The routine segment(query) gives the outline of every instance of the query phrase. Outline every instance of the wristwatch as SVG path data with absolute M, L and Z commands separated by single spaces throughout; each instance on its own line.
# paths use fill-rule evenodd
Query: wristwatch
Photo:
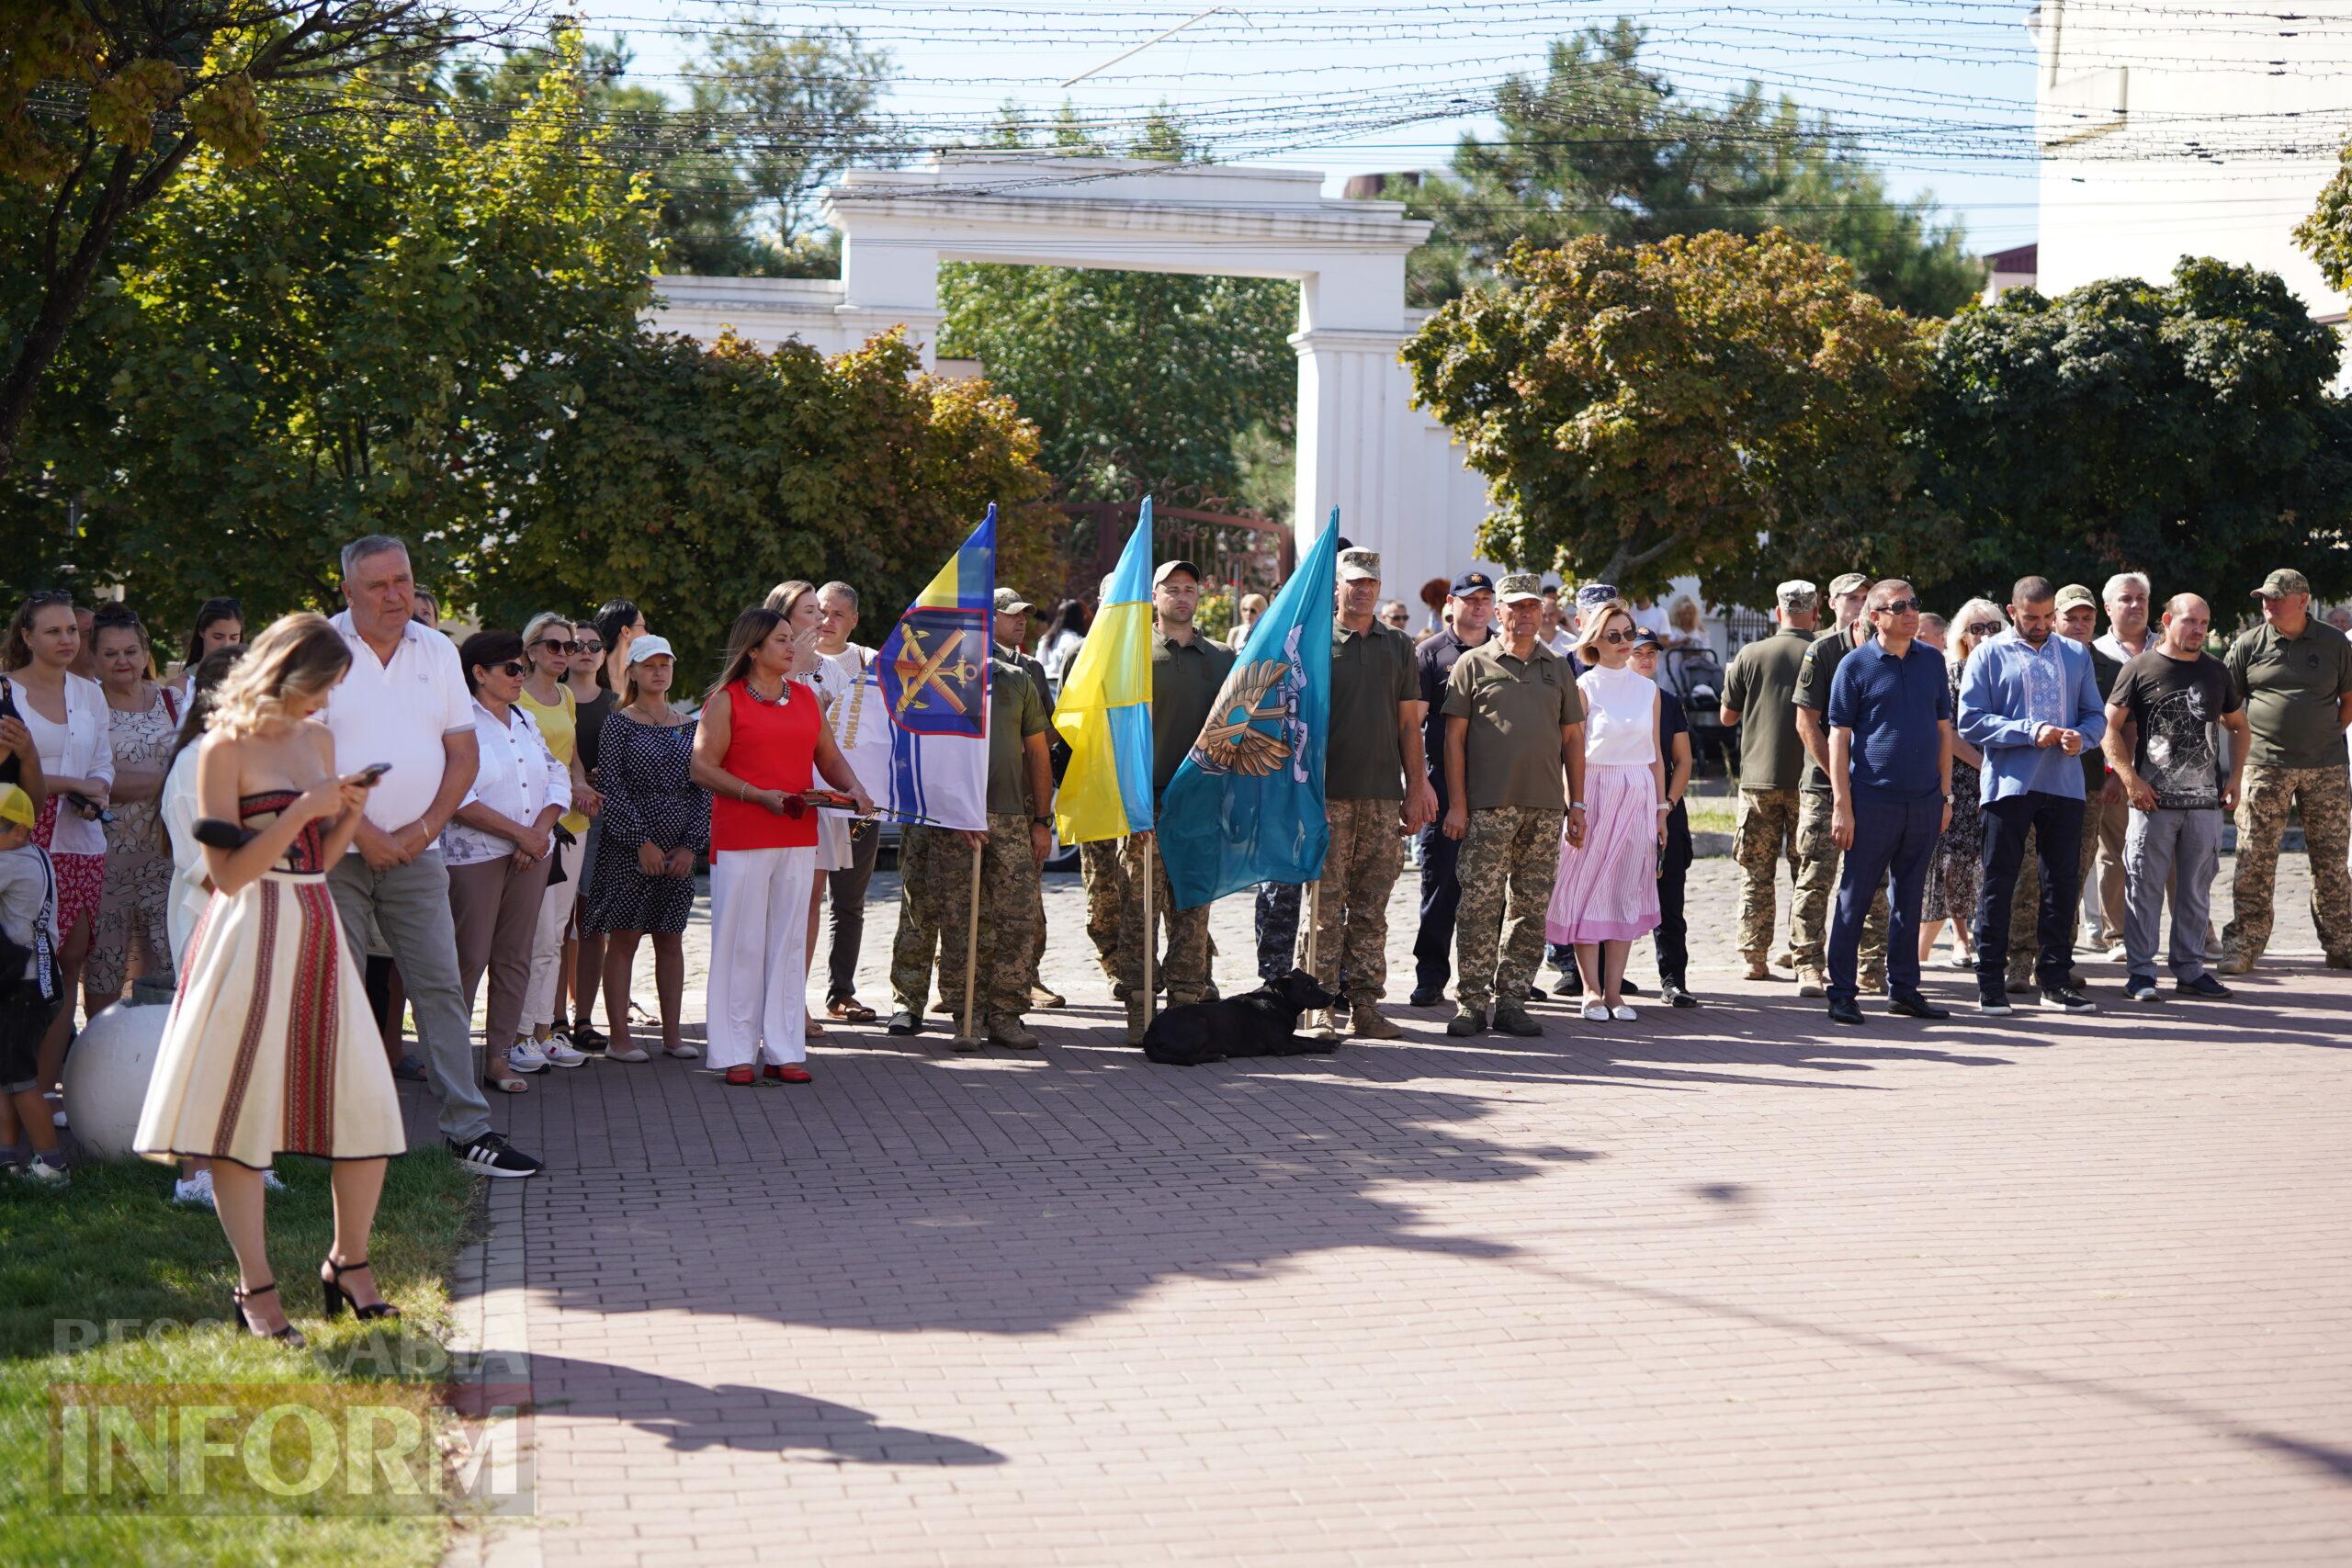
M 1033 817 L 1032 825 L 1035 827 L 1043 827 L 1050 829 L 1054 827 L 1054 818 L 1049 817 Z

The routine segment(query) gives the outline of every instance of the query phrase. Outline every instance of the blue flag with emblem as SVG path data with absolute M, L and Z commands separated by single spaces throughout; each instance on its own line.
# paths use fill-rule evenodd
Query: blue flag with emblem
M 1306 883 L 1320 879 L 1329 837 L 1325 803 L 1325 755 L 1329 719 L 1339 513 L 1335 507 L 1325 530 L 1255 625 L 1196 741 L 1164 793 L 1157 830 L 1175 906 L 1191 908 L 1261 882 Z
M 989 666 L 994 598 L 996 507 L 991 503 L 985 518 L 900 617 L 875 660 L 890 725 L 891 751 L 888 807 L 951 829 L 987 830 Z

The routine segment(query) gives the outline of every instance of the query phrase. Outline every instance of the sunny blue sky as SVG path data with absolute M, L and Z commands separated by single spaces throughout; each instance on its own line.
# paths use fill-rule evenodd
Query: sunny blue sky
M 1966 224 L 1972 249 L 1993 251 L 2034 238 L 2035 168 L 2031 152 L 2033 53 L 2025 5 L 1984 0 L 1810 0 L 1809 4 L 1700 4 L 1641 11 L 1552 0 L 1409 0 L 1384 6 L 1340 0 L 1229 6 L 1068 89 L 1060 85 L 1206 8 L 1184 0 L 978 0 L 964 6 L 824 3 L 762 6 L 761 13 L 792 26 L 847 26 L 893 55 L 899 78 L 887 107 L 911 129 L 946 141 L 988 120 L 1008 97 L 1047 115 L 1068 96 L 1083 114 L 1120 115 L 1167 100 L 1206 133 L 1221 159 L 1323 169 L 1333 186 L 1350 173 L 1442 165 L 1462 131 L 1484 126 L 1471 105 L 1509 72 L 1540 69 L 1548 40 L 1628 13 L 1650 27 L 1650 57 L 1687 96 L 1718 96 L 1752 79 L 1835 116 L 1860 137 L 1899 196 L 1929 189 Z M 601 0 L 583 8 L 592 34 L 624 33 L 638 53 L 638 80 L 681 92 L 699 38 L 741 7 L 718 0 Z

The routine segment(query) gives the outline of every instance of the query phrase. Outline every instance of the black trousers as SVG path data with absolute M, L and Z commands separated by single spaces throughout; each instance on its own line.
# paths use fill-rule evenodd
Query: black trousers
M 1422 853 L 1419 925 L 1414 948 L 1417 990 L 1442 991 L 1451 979 L 1455 920 L 1460 897 L 1457 870 L 1461 841 L 1447 838 L 1440 829 L 1448 804 L 1442 773 L 1431 771 L 1428 778 L 1438 800 L 1438 818 L 1419 832 L 1419 842 Z
M 1855 830 L 1853 845 L 1844 852 L 1826 948 L 1827 990 L 1830 999 L 1850 1001 L 1858 998 L 1859 949 L 1869 911 L 1882 884 L 1891 876 L 1893 886 L 1888 907 L 1886 972 L 1890 997 L 1917 996 L 1920 987 L 1917 932 L 1929 863 L 1940 834 L 1945 802 L 1939 796 L 1906 802 L 1854 801 Z
M 1695 857 L 1687 811 L 1679 802 L 1668 818 L 1668 840 L 1662 852 L 1658 890 L 1660 922 L 1654 936 L 1659 979 L 1680 986 L 1685 982 L 1689 959 L 1685 911 L 1688 874 Z
M 2036 981 L 2044 987 L 2066 984 L 2073 971 L 2072 942 L 2080 873 L 2079 852 L 2086 802 L 2041 792 L 2029 792 L 1984 804 L 1981 882 L 1973 928 L 1980 988 L 2005 987 L 2012 905 L 2029 829 L 2034 834 L 2041 882 L 2037 928 Z
M 852 824 L 853 865 L 828 874 L 826 894 L 831 910 L 827 998 L 828 1003 L 854 998 L 865 919 L 865 896 L 876 865 L 879 839 L 877 823 L 869 818 Z

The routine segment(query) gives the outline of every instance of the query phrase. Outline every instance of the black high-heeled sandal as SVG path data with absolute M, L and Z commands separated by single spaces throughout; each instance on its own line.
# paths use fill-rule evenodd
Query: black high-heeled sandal
M 267 1337 L 282 1343 L 291 1349 L 306 1348 L 307 1341 L 300 1332 L 290 1324 L 274 1332 L 264 1330 L 244 1312 L 244 1303 L 253 1297 L 274 1292 L 277 1288 L 274 1281 L 250 1290 L 240 1287 L 232 1288 L 232 1313 L 248 1335 L 258 1337 Z
M 366 1321 L 386 1318 L 399 1318 L 401 1314 L 396 1306 L 384 1300 L 364 1306 L 357 1304 L 339 1284 L 344 1272 L 369 1268 L 369 1263 L 364 1259 L 356 1263 L 337 1264 L 331 1258 L 322 1261 L 322 1269 L 327 1271 L 321 1280 L 325 1314 L 331 1319 L 339 1315 L 348 1304 L 356 1318 Z

